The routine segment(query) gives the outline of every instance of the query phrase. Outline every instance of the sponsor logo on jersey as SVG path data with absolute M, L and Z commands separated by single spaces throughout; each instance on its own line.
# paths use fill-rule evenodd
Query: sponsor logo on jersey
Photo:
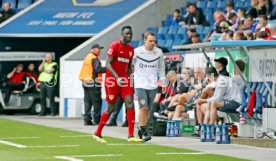
M 113 100 L 114 99 L 114 95 L 110 95 L 108 96 L 110 100 Z
M 113 51 L 113 49 L 109 48 L 108 53 L 108 55 L 112 55 Z
M 120 62 L 129 63 L 130 61 L 131 60 L 126 58 L 120 57 L 118 57 L 118 61 Z
M 158 66 L 156 65 L 151 65 L 140 63 L 139 66 L 141 68 L 156 68 Z

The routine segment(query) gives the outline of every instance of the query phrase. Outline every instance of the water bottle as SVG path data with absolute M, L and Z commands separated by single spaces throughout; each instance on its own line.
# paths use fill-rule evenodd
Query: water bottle
M 217 125 L 216 128 L 216 142 L 217 144 L 221 144 L 222 142 L 222 125 Z
M 179 122 L 175 121 L 174 126 L 174 135 L 179 136 L 179 128 L 178 123 Z
M 169 136 L 170 134 L 170 122 L 167 122 L 166 132 L 166 136 Z
M 214 136 L 215 132 L 215 126 L 214 125 L 210 125 L 210 141 L 213 142 L 215 141 L 215 134 Z
M 222 143 L 227 144 L 231 143 L 230 142 L 230 137 L 228 133 L 228 126 L 227 125 L 223 125 L 222 128 Z
M 170 136 L 173 136 L 174 134 L 174 123 L 172 122 L 170 122 Z
M 209 141 L 210 139 L 210 125 L 206 124 L 206 141 Z
M 201 129 L 200 138 L 201 142 L 206 142 L 206 125 L 204 124 L 201 125 Z

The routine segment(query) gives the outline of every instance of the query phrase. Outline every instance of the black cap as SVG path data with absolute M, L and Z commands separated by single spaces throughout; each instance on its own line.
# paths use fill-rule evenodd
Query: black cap
M 92 49 L 96 48 L 103 49 L 105 47 L 103 47 L 98 44 L 93 44 L 91 48 Z
M 200 37 L 198 33 L 193 33 L 191 36 L 191 38 L 194 37 Z
M 228 60 L 226 58 L 222 57 L 219 58 L 214 60 L 216 62 L 218 62 L 221 63 L 225 68 L 228 64 Z

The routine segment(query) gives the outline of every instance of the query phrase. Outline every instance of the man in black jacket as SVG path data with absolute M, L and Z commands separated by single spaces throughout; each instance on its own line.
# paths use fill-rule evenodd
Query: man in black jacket
M 209 25 L 205 18 L 205 17 L 201 9 L 197 8 L 195 4 L 190 4 L 188 7 L 188 11 L 189 13 L 187 17 L 186 16 L 185 25 L 182 27 L 195 26 L 199 25 L 203 26 L 207 26 Z
M 13 16 L 15 13 L 16 12 L 12 9 L 11 8 L 11 4 L 9 3 L 5 3 L 4 6 L 4 10 L 0 12 L 0 23 L 1 23 L 6 20 Z

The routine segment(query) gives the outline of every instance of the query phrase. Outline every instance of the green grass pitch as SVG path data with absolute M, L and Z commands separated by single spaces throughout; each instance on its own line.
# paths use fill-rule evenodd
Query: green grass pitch
M 62 161 L 67 159 L 59 159 L 54 156 L 61 156 L 70 157 L 68 160 L 72 159 L 76 161 L 84 160 L 85 161 L 95 160 L 100 161 L 170 161 L 208 161 L 206 160 L 215 161 L 231 161 L 233 160 L 238 161 L 243 159 L 234 158 L 218 155 L 209 154 L 195 155 L 159 155 L 156 153 L 169 153 L 173 152 L 184 153 L 197 153 L 197 151 L 186 149 L 175 148 L 171 147 L 154 145 L 149 143 L 138 143 L 141 144 L 148 144 L 145 146 L 134 145 L 116 146 L 112 146 L 112 144 L 132 144 L 134 143 L 129 143 L 125 140 L 108 137 L 105 137 L 108 143 L 102 144 L 94 141 L 91 136 L 89 136 L 85 133 L 76 132 L 72 131 L 55 128 L 52 128 L 25 123 L 3 119 L 0 119 L 0 161 L 29 161 L 58 160 Z M 4 141 L 25 146 L 25 148 L 19 148 L 2 142 Z M 106 155 L 108 154 L 115 154 L 119 156 L 108 157 L 102 156 L 94 156 L 97 155 Z M 82 137 L 60 137 L 63 136 L 75 136 L 77 135 L 82 135 Z M 70 147 L 50 147 L 52 146 L 62 146 L 67 145 Z M 18 137 L 38 137 L 36 138 L 20 138 Z M 49 147 L 43 147 L 48 145 Z

